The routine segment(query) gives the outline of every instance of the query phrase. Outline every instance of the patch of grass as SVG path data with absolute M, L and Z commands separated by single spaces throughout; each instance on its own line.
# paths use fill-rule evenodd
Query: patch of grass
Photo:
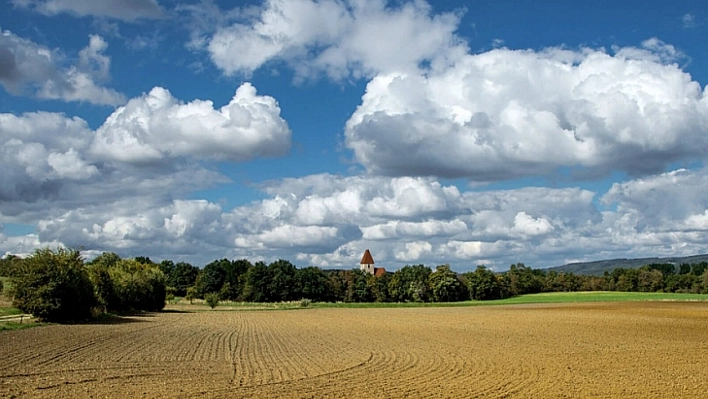
M 530 294 L 496 301 L 487 301 L 491 304 L 515 304 L 538 303 L 600 302 L 617 301 L 708 301 L 708 295 L 701 294 L 660 293 L 624 292 L 602 291 L 597 292 L 566 292 Z
M 43 323 L 30 321 L 26 321 L 22 323 L 16 322 L 0 322 L 0 331 L 9 331 L 25 329 L 43 326 L 49 323 Z
M 615 292 L 562 292 L 530 294 L 500 300 L 482 301 L 472 301 L 433 303 L 428 302 L 424 303 L 411 302 L 399 303 L 349 303 L 309 302 L 307 306 L 303 306 L 301 301 L 280 302 L 272 303 L 235 302 L 230 301 L 220 302 L 217 310 L 226 311 L 252 311 L 275 310 L 288 310 L 312 308 L 403 308 L 438 307 L 459 307 L 551 303 L 594 302 L 629 301 L 708 301 L 708 295 L 702 294 Z M 193 306 L 183 302 L 178 305 L 168 305 L 166 309 L 174 309 L 196 311 L 209 309 L 203 300 L 195 300 Z
M 22 310 L 12 307 L 0 307 L 0 316 L 6 316 L 22 314 Z

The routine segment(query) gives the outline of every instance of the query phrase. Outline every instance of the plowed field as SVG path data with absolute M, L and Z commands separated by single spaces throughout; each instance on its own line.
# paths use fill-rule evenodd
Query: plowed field
M 175 397 L 298 398 L 708 398 L 708 303 L 626 302 L 616 303 L 504 306 L 457 308 L 312 309 L 288 311 L 213 311 L 189 313 L 165 313 L 123 319 L 112 323 L 46 327 L 0 333 L 0 397 L 73 398 Z

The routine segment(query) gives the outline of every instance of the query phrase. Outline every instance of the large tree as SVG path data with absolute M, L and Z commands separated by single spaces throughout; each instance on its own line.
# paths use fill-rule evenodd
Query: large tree
M 428 281 L 432 297 L 435 302 L 451 302 L 458 301 L 463 299 L 463 286 L 456 273 L 451 270 L 449 265 L 440 265 L 429 276 Z
M 46 248 L 36 250 L 32 255 L 26 258 L 13 278 L 14 289 L 13 296 L 13 305 L 23 311 L 31 314 L 41 320 L 52 322 L 71 322 L 85 320 L 90 318 L 92 308 L 97 305 L 94 289 L 87 272 L 80 251 L 75 249 L 59 248 L 55 250 Z
M 471 299 L 478 300 L 489 300 L 506 298 L 511 294 L 509 289 L 508 282 L 504 276 L 496 274 L 492 270 L 488 269 L 484 266 L 478 266 L 474 272 L 468 272 L 463 275 L 470 294 Z

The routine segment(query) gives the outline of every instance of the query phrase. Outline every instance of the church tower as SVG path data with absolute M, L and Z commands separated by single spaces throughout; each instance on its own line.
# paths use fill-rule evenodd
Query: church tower
M 374 260 L 368 248 L 366 250 L 360 262 L 360 270 L 370 274 L 375 274 Z

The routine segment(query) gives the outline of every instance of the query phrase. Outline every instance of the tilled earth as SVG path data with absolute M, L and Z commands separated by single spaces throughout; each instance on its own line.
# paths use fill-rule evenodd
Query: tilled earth
M 639 398 L 708 398 L 708 304 L 693 302 L 624 302 L 614 303 L 531 305 L 452 308 L 314 309 L 283 311 L 216 311 L 187 313 L 169 312 L 117 319 L 104 324 L 60 325 L 0 333 L 0 397 L 65 398 L 90 398 L 159 397 L 174 398 L 211 397 L 240 398 Z

